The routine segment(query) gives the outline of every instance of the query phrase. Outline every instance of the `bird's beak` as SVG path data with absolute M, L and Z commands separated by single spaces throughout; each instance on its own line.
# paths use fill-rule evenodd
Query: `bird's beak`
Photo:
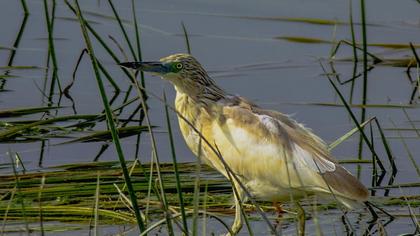
M 124 67 L 142 71 L 147 72 L 151 72 L 155 74 L 164 74 L 168 72 L 168 68 L 161 62 L 155 61 L 153 62 L 127 62 L 119 63 L 119 65 Z

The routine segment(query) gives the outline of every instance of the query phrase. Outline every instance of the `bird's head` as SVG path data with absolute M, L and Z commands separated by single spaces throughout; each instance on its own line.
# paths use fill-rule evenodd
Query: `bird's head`
M 184 93 L 194 98 L 195 98 L 207 93 L 222 93 L 222 91 L 207 74 L 207 73 L 198 61 L 190 54 L 175 54 L 162 58 L 158 61 L 126 62 L 119 64 L 124 67 L 151 73 L 171 82 L 175 87 L 178 92 Z

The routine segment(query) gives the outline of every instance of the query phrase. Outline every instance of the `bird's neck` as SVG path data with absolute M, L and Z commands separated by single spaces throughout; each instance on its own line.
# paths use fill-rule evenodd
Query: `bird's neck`
M 217 105 L 219 101 L 224 99 L 229 95 L 220 88 L 216 86 L 207 86 L 199 92 L 189 91 L 182 90 L 175 86 L 176 90 L 176 94 L 175 105 L 177 111 L 179 112 L 189 120 L 194 119 L 203 111 L 207 111 L 207 113 L 211 113 L 211 111 L 215 109 L 218 105 Z
M 189 120 L 187 121 L 195 123 L 195 121 L 199 116 L 201 112 L 201 106 L 198 105 L 190 96 L 185 93 L 181 92 L 177 90 L 176 95 L 175 103 L 175 107 L 177 111 L 183 118 Z M 183 133 L 184 133 L 188 130 L 188 125 L 184 124 L 184 123 L 181 118 L 180 120 L 179 118 L 181 129 L 183 128 L 183 124 L 185 129 Z
M 188 100 L 189 103 L 194 103 L 195 106 L 209 106 L 214 103 L 226 97 L 228 94 L 222 89 L 211 79 L 208 77 L 204 80 L 199 81 L 201 82 L 195 82 L 197 81 L 192 79 L 183 82 L 179 84 L 174 83 L 177 93 L 177 97 L 184 97 L 188 99 L 182 99 L 186 101 Z

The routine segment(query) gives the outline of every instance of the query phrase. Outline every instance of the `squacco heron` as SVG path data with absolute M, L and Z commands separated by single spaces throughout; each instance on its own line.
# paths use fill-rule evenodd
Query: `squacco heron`
M 313 194 L 333 197 L 348 208 L 352 207 L 366 201 L 369 195 L 365 186 L 334 159 L 327 149 L 326 144 L 317 136 L 301 124 L 284 114 L 274 111 L 261 108 L 242 97 L 227 93 L 215 83 L 197 60 L 189 54 L 174 54 L 153 62 L 124 62 L 121 66 L 152 73 L 159 76 L 173 84 L 176 90 L 175 107 L 179 117 L 179 125 L 184 138 L 188 146 L 195 155 L 200 157 L 204 162 L 222 173 L 225 177 L 229 177 L 225 163 L 238 178 L 233 182 L 236 212 L 231 232 L 238 233 L 242 226 L 241 219 L 240 202 L 244 197 L 244 191 L 248 191 L 251 195 L 257 199 L 266 201 L 279 202 L 288 200 L 292 197 L 296 199 Z M 207 143 L 201 142 L 201 139 L 207 139 Z M 215 153 L 215 147 L 220 154 Z M 238 185 L 238 179 L 243 185 Z M 196 132 L 200 130 L 201 136 Z

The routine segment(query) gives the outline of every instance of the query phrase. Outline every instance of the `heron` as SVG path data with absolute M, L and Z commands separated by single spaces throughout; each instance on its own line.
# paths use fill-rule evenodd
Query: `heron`
M 235 234 L 239 232 L 242 227 L 240 204 L 245 197 L 246 190 L 255 199 L 276 203 L 287 201 L 291 198 L 297 199 L 310 195 L 328 196 L 332 197 L 347 208 L 351 209 L 367 201 L 369 194 L 367 189 L 361 182 L 342 166 L 338 162 L 327 149 L 326 143 L 309 129 L 288 115 L 276 111 L 264 109 L 243 97 L 229 93 L 216 84 L 199 62 L 191 54 L 173 54 L 156 61 L 126 62 L 119 64 L 124 67 L 151 73 L 158 76 L 174 85 L 176 91 L 175 108 L 177 112 L 180 130 L 190 150 L 205 163 L 218 171 L 226 177 L 232 180 L 233 193 L 235 201 L 235 216 L 231 231 Z M 231 178 L 229 174 L 233 174 L 238 178 Z M 203 137 L 207 142 L 201 142 Z

